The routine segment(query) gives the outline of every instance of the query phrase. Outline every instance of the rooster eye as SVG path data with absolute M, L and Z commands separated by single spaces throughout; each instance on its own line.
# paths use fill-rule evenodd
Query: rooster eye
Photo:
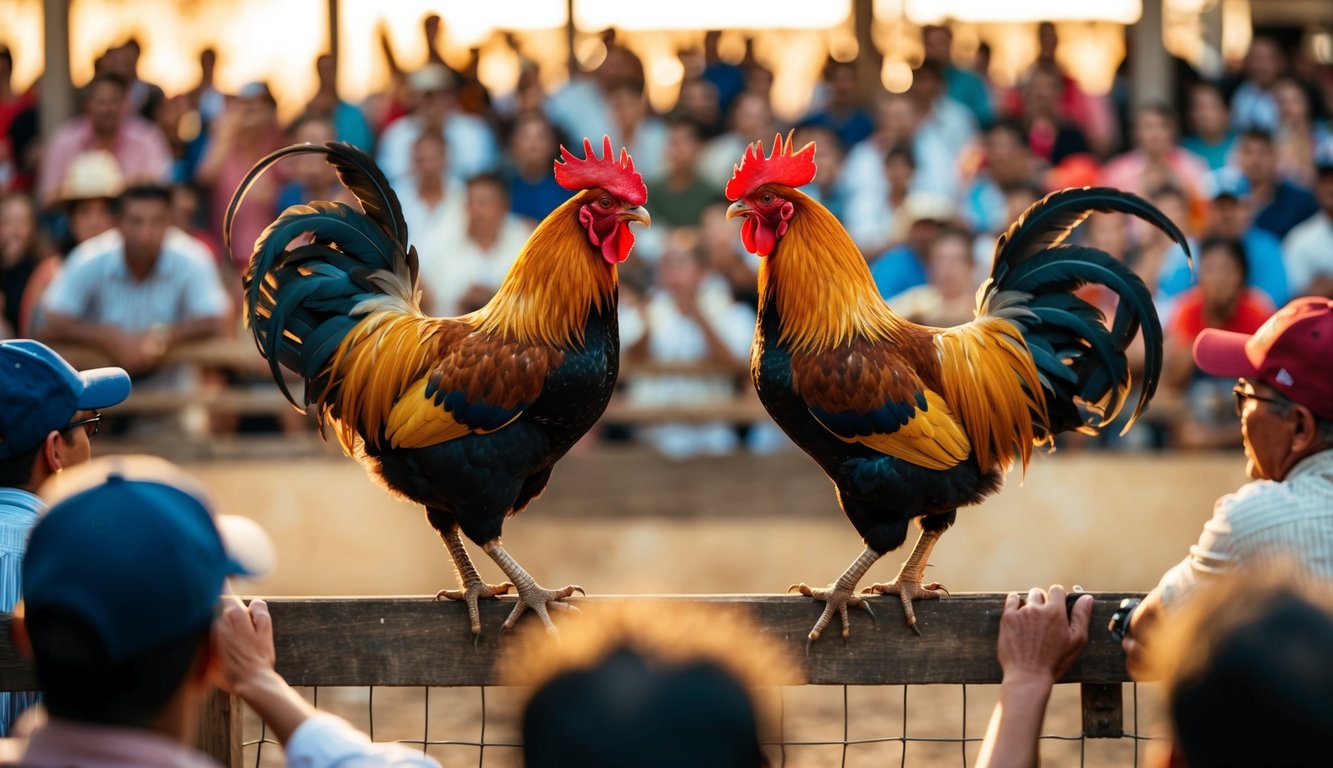
M 774 195 L 771 193 L 764 193 L 760 198 L 760 202 L 766 205 L 771 204 L 774 200 Z
M 607 197 L 603 197 L 599 199 L 598 204 L 604 209 L 608 209 L 612 207 L 612 201 Z

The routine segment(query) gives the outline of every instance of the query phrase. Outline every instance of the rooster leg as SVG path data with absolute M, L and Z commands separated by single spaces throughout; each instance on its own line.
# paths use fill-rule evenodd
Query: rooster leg
M 448 533 L 441 535 L 455 564 L 463 590 L 439 590 L 435 599 L 463 600 L 467 604 L 471 625 L 471 631 L 474 636 L 479 636 L 481 628 L 478 603 L 479 599 L 488 598 L 507 593 L 514 585 L 508 581 L 497 585 L 488 585 L 481 579 L 466 550 L 458 527 L 454 526 Z
M 939 583 L 935 582 L 922 586 L 922 580 L 931 550 L 943 533 L 943 529 L 934 530 L 923 529 L 910 556 L 903 564 L 900 572 L 893 582 L 882 584 L 873 584 L 862 592 L 873 594 L 898 594 L 902 603 L 909 628 L 919 636 L 920 632 L 916 625 L 916 619 L 912 603 L 913 599 L 938 599 L 941 592 L 948 593 Z
M 791 586 L 788 591 L 798 591 L 804 595 L 826 603 L 825 609 L 808 635 L 806 649 L 808 653 L 812 643 L 818 639 L 822 632 L 831 621 L 835 610 L 840 615 L 842 626 L 842 635 L 846 640 L 850 635 L 849 605 L 862 608 L 873 616 L 873 612 L 865 599 L 854 593 L 856 585 L 868 570 L 881 556 L 872 549 L 868 547 L 835 582 L 827 588 L 812 588 L 803 583 Z
M 556 590 L 552 590 L 541 587 L 503 548 L 499 539 L 494 539 L 483 545 L 485 551 L 509 578 L 518 590 L 519 598 L 513 610 L 503 625 L 503 629 L 511 629 L 525 610 L 531 609 L 542 621 L 548 633 L 558 632 L 550 617 L 548 609 L 563 610 L 578 612 L 576 607 L 565 602 L 575 592 L 586 594 L 582 587 L 572 585 Z

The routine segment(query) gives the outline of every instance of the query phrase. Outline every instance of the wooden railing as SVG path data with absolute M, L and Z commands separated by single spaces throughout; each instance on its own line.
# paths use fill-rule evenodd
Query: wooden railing
M 484 632 L 474 646 L 464 605 L 411 597 L 376 598 L 275 598 L 268 601 L 274 624 L 279 672 L 294 686 L 487 686 L 497 684 L 496 660 L 507 639 L 496 630 L 510 610 L 512 598 L 483 601 L 481 609 Z M 857 612 L 851 637 L 844 641 L 832 630 L 806 653 L 805 637 L 820 607 L 805 597 L 780 595 L 583 597 L 576 602 L 679 601 L 745 607 L 764 631 L 801 662 L 808 685 L 994 684 L 1002 678 L 995 651 L 1003 594 L 957 594 L 938 601 L 918 602 L 916 609 L 922 636 L 913 634 L 893 609 L 872 623 Z M 1081 684 L 1083 738 L 1118 738 L 1125 735 L 1121 683 L 1128 682 L 1122 650 L 1104 628 L 1125 593 L 1096 593 L 1089 642 L 1062 682 Z M 227 766 L 241 766 L 240 704 L 237 700 L 219 694 L 207 709 L 200 743 Z M 8 626 L 0 626 L 0 690 L 32 690 L 37 686 L 32 671 L 14 652 Z M 745 638 L 737 638 L 737 653 L 744 653 Z

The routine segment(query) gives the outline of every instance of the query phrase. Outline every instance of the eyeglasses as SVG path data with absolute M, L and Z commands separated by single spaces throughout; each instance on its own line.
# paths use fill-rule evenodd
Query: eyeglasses
M 59 431 L 63 432 L 71 430 L 77 427 L 82 427 L 90 440 L 98 433 L 100 426 L 100 421 L 101 417 L 100 413 L 95 413 L 92 417 L 69 423 Z
M 1245 391 L 1242 387 L 1238 386 L 1231 390 L 1235 398 L 1235 411 L 1237 416 L 1241 416 L 1243 411 L 1246 399 L 1272 403 L 1279 403 L 1284 401 L 1279 398 L 1259 395 L 1258 393 Z

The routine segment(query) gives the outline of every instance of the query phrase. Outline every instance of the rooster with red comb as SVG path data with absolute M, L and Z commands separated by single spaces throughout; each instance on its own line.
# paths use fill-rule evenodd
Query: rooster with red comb
M 616 157 L 608 136 L 600 158 L 585 138 L 583 158 L 563 148 L 554 168 L 556 181 L 575 194 L 537 226 L 492 300 L 476 312 L 453 318 L 426 317 L 418 305 L 418 264 L 397 199 L 379 168 L 363 153 L 346 144 L 290 146 L 263 158 L 247 175 L 231 200 L 226 227 L 257 177 L 281 158 L 302 153 L 323 153 L 362 208 L 318 200 L 287 209 L 257 240 L 244 279 L 245 319 L 278 384 L 296 407 L 312 411 L 321 427 L 331 428 L 344 449 L 396 494 L 425 506 L 428 523 L 440 534 L 457 570 L 461 589 L 442 589 L 437 596 L 465 602 L 474 636 L 481 634 L 478 601 L 516 589 L 519 599 L 503 626 L 509 628 L 530 609 L 554 632 L 549 610 L 563 607 L 579 586 L 543 589 L 504 548 L 500 539 L 502 524 L 543 492 L 555 463 L 591 428 L 606 408 L 619 371 L 618 268 L 635 244 L 630 222 L 649 225 L 645 186 L 626 150 Z M 471 562 L 462 536 L 484 549 L 510 581 L 497 585 L 485 584 Z M 287 391 L 280 365 L 305 379 L 304 400 L 298 405 Z
M 826 604 L 808 639 L 813 643 L 837 613 L 845 638 L 850 632 L 849 607 L 871 608 L 855 588 L 876 560 L 903 544 L 914 519 L 922 529 L 916 545 L 893 582 L 872 585 L 866 592 L 898 595 L 909 625 L 916 631 L 913 599 L 938 597 L 943 587 L 922 582 L 931 549 L 962 507 L 975 504 L 1000 487 L 1004 473 L 1018 460 L 1026 468 L 1032 448 L 1069 429 L 1093 434 L 1118 416 L 1132 386 L 1125 351 L 1142 327 L 1146 350 L 1145 373 L 1131 423 L 1153 395 L 1161 369 L 1163 339 L 1151 296 L 1141 280 L 1123 264 L 1099 250 L 1064 244 L 1067 235 L 1094 211 L 1123 212 L 1146 219 L 1187 249 L 1183 233 L 1157 210 L 1136 196 L 1111 189 L 1088 188 L 1057 191 L 1032 206 L 998 240 L 992 274 L 979 292 L 975 321 L 951 329 L 927 327 L 904 321 L 880 298 L 867 264 L 840 223 L 825 207 L 796 189 L 815 178 L 814 143 L 794 152 L 790 138 L 777 137 L 768 156 L 759 141 L 748 148 L 726 189 L 729 217 L 743 217 L 743 246 L 762 257 L 758 275 L 759 308 L 751 371 L 761 402 L 785 432 L 817 462 L 835 484 L 839 503 L 867 546 L 863 552 L 829 588 L 792 587 Z M 1088 282 L 1106 286 L 1120 298 L 1112 320 L 1073 293 Z

